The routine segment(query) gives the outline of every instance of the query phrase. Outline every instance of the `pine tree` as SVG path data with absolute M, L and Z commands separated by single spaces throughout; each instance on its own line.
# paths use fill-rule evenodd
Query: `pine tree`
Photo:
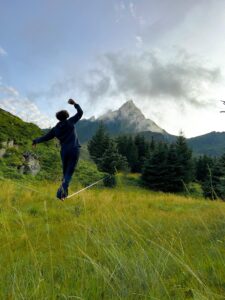
M 165 190 L 168 192 L 178 192 L 182 190 L 183 188 L 183 184 L 181 181 L 179 176 L 178 175 L 180 167 L 179 167 L 177 151 L 175 144 L 171 144 L 169 147 L 168 151 L 167 160 L 167 175 L 165 179 Z
M 166 187 L 165 184 L 167 177 L 168 179 L 167 163 L 167 159 L 168 149 L 166 144 L 159 143 L 155 149 L 156 150 L 152 153 L 151 153 L 149 157 L 145 162 L 142 173 L 142 179 L 144 184 L 150 188 L 157 191 L 166 191 Z
M 127 135 L 123 135 L 121 136 L 120 136 L 116 139 L 118 150 L 120 154 L 126 157 L 128 163 L 131 170 L 131 172 L 138 172 L 139 166 L 138 150 L 136 145 L 132 137 Z
M 150 148 L 150 152 L 154 151 L 156 146 L 156 144 L 152 136 L 151 141 L 149 147 Z
M 210 167 L 208 167 L 208 174 L 207 176 L 202 184 L 203 192 L 205 197 L 214 200 L 220 198 L 224 200 L 225 200 L 225 171 L 224 166 L 225 162 L 224 161 L 225 157 L 223 155 L 220 159 L 215 159 L 213 165 Z
M 146 185 L 154 190 L 159 190 L 167 192 L 179 192 L 184 190 L 186 186 L 193 178 L 193 166 L 192 155 L 191 151 L 187 146 L 186 141 L 184 137 L 180 136 L 177 140 L 175 144 L 168 145 L 161 143 L 154 145 L 154 151 L 150 153 L 150 156 L 145 163 L 142 174 L 142 179 Z
M 212 168 L 213 164 L 213 159 L 205 155 L 204 156 L 200 156 L 197 160 L 195 164 L 195 179 L 200 182 L 204 182 L 205 181 L 209 174 L 209 168 Z
M 126 158 L 120 154 L 118 152 L 117 146 L 114 140 L 110 140 L 107 148 L 99 161 L 99 169 L 102 171 L 114 175 L 118 169 L 118 171 L 121 170 L 126 171 L 128 168 L 128 166 Z
M 107 148 L 108 148 L 110 139 L 105 127 L 103 123 L 100 123 L 100 124 L 95 134 L 92 138 L 88 143 L 88 150 L 91 157 L 97 165 L 98 165 L 101 158 Z
M 126 157 L 127 157 L 127 156 L 129 149 L 128 140 L 128 136 L 126 135 L 121 135 L 117 137 L 116 140 L 118 151 L 120 154 Z
M 131 136 L 130 138 L 129 136 L 128 140 L 128 144 L 127 153 L 126 158 L 127 156 L 127 160 L 131 169 L 131 172 L 137 172 L 138 168 L 139 168 L 138 151 L 138 150 Z
M 150 146 L 148 142 L 147 143 L 143 135 L 138 134 L 138 135 L 135 136 L 134 142 L 136 146 L 138 155 L 138 164 L 136 168 L 136 169 L 137 172 L 141 172 L 142 169 L 144 164 L 145 159 L 149 156 L 150 152 Z
M 181 135 L 177 138 L 175 145 L 177 156 L 177 169 L 176 167 L 177 175 L 178 179 L 179 178 L 180 185 L 179 187 L 181 191 L 184 187 L 184 185 L 186 185 L 192 181 L 194 176 L 194 167 L 192 157 L 192 151 L 188 148 L 185 137 Z

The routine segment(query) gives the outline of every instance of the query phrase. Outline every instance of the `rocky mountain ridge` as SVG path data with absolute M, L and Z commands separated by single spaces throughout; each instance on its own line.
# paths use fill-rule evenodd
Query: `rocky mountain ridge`
M 120 108 L 114 111 L 109 111 L 104 114 L 98 118 L 92 117 L 88 119 L 83 119 L 79 121 L 77 125 L 77 129 L 81 142 L 85 142 L 89 140 L 95 132 L 101 122 L 103 122 L 107 129 L 109 133 L 113 135 L 124 134 L 126 133 L 131 134 L 141 132 L 147 132 L 145 131 L 152 132 L 162 134 L 167 134 L 167 132 L 150 119 L 145 118 L 144 114 L 141 111 L 135 104 L 132 99 L 123 104 Z
M 120 122 L 125 124 L 127 129 L 132 128 L 135 132 L 148 131 L 163 133 L 166 131 L 161 128 L 154 122 L 150 119 L 146 119 L 141 110 L 137 107 L 133 101 L 134 100 L 130 100 L 125 103 L 117 110 L 108 112 L 99 117 L 98 120 L 101 121 L 108 123 L 113 122 Z

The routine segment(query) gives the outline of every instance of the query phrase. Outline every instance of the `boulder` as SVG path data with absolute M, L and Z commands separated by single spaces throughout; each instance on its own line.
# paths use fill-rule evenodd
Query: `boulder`
M 20 166 L 19 170 L 21 174 L 30 174 L 34 176 L 37 175 L 37 174 L 40 170 L 41 169 L 39 161 L 36 155 L 32 153 L 28 152 L 27 152 L 23 154 L 24 160 L 24 162 L 22 166 Z
M 19 166 L 17 168 L 20 174 L 25 174 L 25 166 L 23 165 Z

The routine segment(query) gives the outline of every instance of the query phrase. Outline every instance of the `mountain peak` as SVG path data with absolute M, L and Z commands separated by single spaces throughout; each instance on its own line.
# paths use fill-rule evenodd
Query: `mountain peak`
M 121 111 L 126 111 L 124 110 L 129 111 L 140 111 L 135 104 L 133 100 L 129 100 L 123 104 L 118 110 Z
M 134 101 L 131 99 L 127 101 L 121 106 L 121 108 L 127 106 L 131 107 L 135 106 L 136 108 Z
M 166 132 L 151 120 L 150 119 L 146 119 L 144 115 L 141 111 L 135 104 L 133 100 L 130 100 L 126 102 L 117 110 L 108 112 L 98 118 L 99 121 L 103 121 L 105 124 L 109 124 L 109 123 L 118 128 L 120 128 L 120 131 L 131 132 L 139 132 L 146 131 L 161 132 L 159 133 Z

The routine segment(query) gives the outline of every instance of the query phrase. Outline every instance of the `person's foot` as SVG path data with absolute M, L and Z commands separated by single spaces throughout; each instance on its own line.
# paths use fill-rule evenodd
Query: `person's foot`
M 64 189 L 63 186 L 59 186 L 61 187 L 57 190 L 56 197 L 62 201 L 66 200 L 65 199 L 68 195 L 68 189 Z

